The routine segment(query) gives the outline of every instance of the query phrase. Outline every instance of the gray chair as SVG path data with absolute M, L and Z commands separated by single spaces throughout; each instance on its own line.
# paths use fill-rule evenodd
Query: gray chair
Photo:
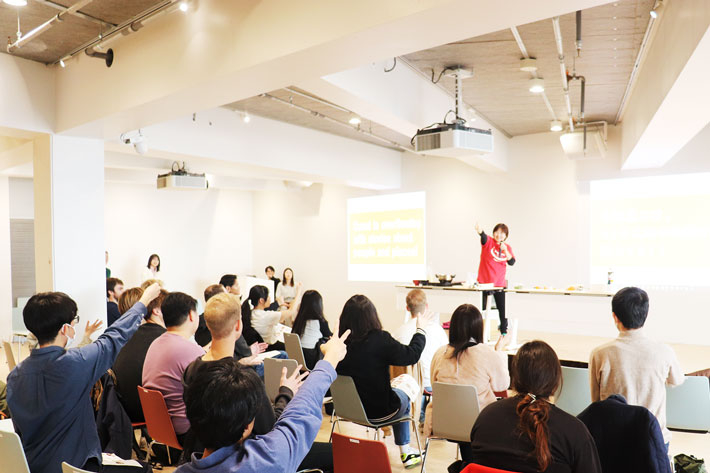
M 91 472 L 72 466 L 65 462 L 62 462 L 62 473 L 91 473 Z
M 288 376 L 290 376 L 297 367 L 299 363 L 295 360 L 287 359 L 282 359 L 266 358 L 264 361 L 264 382 L 267 395 L 272 403 L 278 394 L 283 366 L 286 367 Z
M 472 428 L 480 412 L 478 396 L 476 387 L 471 385 L 462 385 L 434 382 L 432 388 L 433 407 L 432 412 L 432 436 L 426 440 L 422 469 L 424 473 L 429 444 L 431 440 L 445 440 L 461 442 L 469 442 Z
M 591 396 L 589 372 L 588 368 L 578 368 L 562 366 L 562 386 L 555 396 L 555 405 L 559 408 L 572 415 L 576 416 L 591 404 Z
M 16 361 L 14 356 L 12 350 L 11 344 L 5 341 L 4 340 L 3 344 L 6 357 L 6 360 L 10 370 L 11 371 L 17 366 Z
M 2 465 L 0 468 L 3 472 L 22 473 L 30 473 L 30 472 L 19 436 L 14 432 L 0 431 L 0 461 Z
M 379 430 L 384 427 L 389 426 L 403 422 L 410 422 L 414 429 L 418 449 L 421 450 L 421 446 L 416 421 L 412 413 L 413 407 L 410 411 L 410 415 L 397 418 L 381 423 L 373 423 L 367 417 L 359 395 L 352 377 L 348 376 L 339 375 L 330 387 L 334 408 L 335 420 L 332 425 L 331 432 L 330 441 L 332 441 L 332 435 L 335 428 L 339 421 L 344 421 L 349 422 L 369 428 L 375 429 L 375 440 L 379 440 Z
M 687 376 L 683 384 L 675 387 L 666 387 L 667 400 L 666 405 L 667 427 L 671 429 L 689 430 L 693 431 L 706 432 L 710 431 L 710 380 L 704 376 Z
M 291 333 L 284 333 L 284 337 L 285 349 L 290 359 L 296 360 L 305 370 L 309 369 L 306 363 L 301 344 L 299 335 Z

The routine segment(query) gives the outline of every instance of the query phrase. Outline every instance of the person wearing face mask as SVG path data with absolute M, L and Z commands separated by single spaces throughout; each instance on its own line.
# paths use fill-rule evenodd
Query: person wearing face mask
M 507 266 L 515 265 L 516 260 L 511 246 L 504 242 L 508 239 L 509 230 L 506 224 L 502 223 L 497 224 L 493 230 L 493 238 L 489 238 L 477 222 L 475 228 L 480 237 L 482 247 L 477 282 L 483 284 L 493 283 L 495 287 L 500 288 L 492 291 L 483 291 L 482 310 L 486 310 L 489 295 L 493 295 L 499 313 L 500 323 L 499 329 L 502 337 L 507 336 L 508 321 L 506 317 L 505 301 L 506 273 Z
M 89 392 L 91 387 L 112 365 L 120 350 L 136 331 L 146 313 L 146 306 L 159 294 L 159 286 L 155 283 L 145 291 L 139 301 L 92 343 L 81 348 L 67 350 L 65 346 L 73 340 L 76 334 L 75 326 L 79 319 L 76 304 L 68 295 L 60 292 L 39 293 L 30 298 L 23 310 L 23 319 L 26 326 L 37 339 L 39 346 L 9 374 L 7 382 L 7 397 L 15 430 L 21 438 L 27 460 L 32 473 L 61 473 L 62 461 L 89 471 L 110 471 L 109 467 L 101 466 L 102 453 Z M 150 471 L 148 467 L 120 470 L 127 473 L 135 471 Z

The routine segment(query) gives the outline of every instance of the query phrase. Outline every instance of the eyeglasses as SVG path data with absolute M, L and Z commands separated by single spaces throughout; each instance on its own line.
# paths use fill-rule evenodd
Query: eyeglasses
M 72 319 L 71 324 L 72 325 L 73 325 L 77 324 L 80 320 L 80 316 L 78 315 L 77 315 Z

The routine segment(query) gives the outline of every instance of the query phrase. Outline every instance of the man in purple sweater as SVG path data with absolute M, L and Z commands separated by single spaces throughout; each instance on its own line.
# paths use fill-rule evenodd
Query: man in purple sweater
M 334 335 L 322 348 L 324 359 L 318 362 L 274 426 L 273 430 L 266 434 L 250 439 L 259 402 L 257 394 L 262 387 L 254 384 L 260 380 L 246 374 L 236 360 L 229 358 L 201 366 L 185 391 L 185 399 L 187 414 L 192 429 L 205 449 L 203 454 L 193 454 L 192 461 L 178 468 L 175 473 L 267 473 L 294 472 L 309 450 L 320 428 L 322 420 L 321 412 L 324 395 L 337 375 L 334 369 L 346 354 L 345 340 L 350 334 L 349 330 L 339 337 Z

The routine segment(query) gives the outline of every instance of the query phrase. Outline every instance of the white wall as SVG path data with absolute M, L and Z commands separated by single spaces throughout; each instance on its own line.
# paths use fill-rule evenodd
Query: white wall
M 0 337 L 4 340 L 11 335 L 12 321 L 12 302 L 11 259 L 10 236 L 10 228 L 9 221 L 11 214 L 11 210 L 9 200 L 9 192 L 10 188 L 9 179 L 5 176 L 0 176 Z
M 53 130 L 55 122 L 55 68 L 50 68 L 40 63 L 24 59 L 7 54 L 0 54 L 0 75 L 2 87 L 0 87 L 0 127 L 5 127 L 30 131 L 49 132 Z
M 252 267 L 251 247 L 252 241 L 251 194 L 247 192 L 215 189 L 201 191 L 157 190 L 154 186 L 108 182 L 105 186 L 105 230 L 106 248 L 110 254 L 109 266 L 113 276 L 121 278 L 128 287 L 141 284 L 140 273 L 147 263 L 150 254 L 157 253 L 161 258 L 161 270 L 167 289 L 185 292 L 200 300 L 206 285 L 217 283 L 224 273 L 247 273 Z

